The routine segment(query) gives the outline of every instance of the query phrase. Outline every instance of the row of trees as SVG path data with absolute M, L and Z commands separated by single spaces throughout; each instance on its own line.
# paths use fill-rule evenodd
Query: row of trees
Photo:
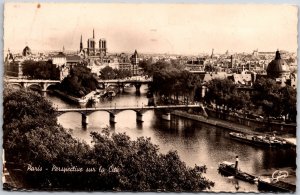
M 144 70 L 148 75 L 153 77 L 153 82 L 151 86 L 151 90 L 157 95 L 162 98 L 178 103 L 178 100 L 181 99 L 187 102 L 189 101 L 200 100 L 201 96 L 201 80 L 199 76 L 191 73 L 185 70 L 183 66 L 182 66 L 176 61 L 167 62 L 163 61 L 159 61 L 153 64 L 152 65 L 149 61 L 145 61 L 141 63 Z
M 283 87 L 279 84 L 277 84 L 275 80 L 266 78 L 259 78 L 253 85 L 252 89 L 247 90 L 245 89 L 242 90 L 237 88 L 237 87 L 231 80 L 227 79 L 213 79 L 207 83 L 208 90 L 206 94 L 204 99 L 207 104 L 214 103 L 218 106 L 216 107 L 222 108 L 226 110 L 241 110 L 245 113 L 246 112 L 258 113 L 260 109 L 267 118 L 272 117 L 286 116 L 286 119 L 293 121 L 296 121 L 296 90 L 291 87 L 287 85 Z
M 159 190 L 166 191 L 200 191 L 208 189 L 215 184 L 207 179 L 202 175 L 206 168 L 197 166 L 193 168 L 187 166 L 180 159 L 176 151 L 171 151 L 166 154 L 159 153 L 159 149 L 157 145 L 152 144 L 150 139 L 142 137 L 133 141 L 125 134 L 111 134 L 109 130 L 105 129 L 102 133 L 96 132 L 91 133 L 93 140 L 93 147 L 81 141 L 75 139 L 60 126 L 57 123 L 55 111 L 51 104 L 38 94 L 33 92 L 22 90 L 14 90 L 6 89 L 4 93 L 4 104 L 3 145 L 5 150 L 6 166 L 11 173 L 15 173 L 16 168 L 19 168 L 18 179 L 23 179 L 26 189 L 45 190 L 83 190 L 88 191 L 92 190 L 111 191 L 155 191 Z M 72 167 L 83 168 L 84 172 L 66 172 L 50 171 L 54 164 L 57 167 Z M 42 167 L 42 171 L 32 171 L 28 170 L 28 165 L 36 167 Z M 85 170 L 89 168 L 89 173 Z
M 22 67 L 23 75 L 28 77 L 32 79 L 42 79 L 59 80 L 60 78 L 60 72 L 59 68 L 50 61 L 39 61 L 27 60 L 22 63 Z
M 114 69 L 111 67 L 107 66 L 101 70 L 100 73 L 100 79 L 105 79 L 103 80 L 110 79 L 123 79 L 127 77 L 131 77 L 132 75 L 131 71 L 129 70 Z
M 267 118 L 285 116 L 286 119 L 295 122 L 296 120 L 296 90 L 287 85 L 283 87 L 274 80 L 269 78 L 264 78 L 262 77 L 255 81 L 252 88 L 244 89 L 240 89 L 231 79 L 213 79 L 206 84 L 208 90 L 203 100 L 209 104 L 214 103 L 218 108 L 222 108 L 225 112 L 231 110 L 241 111 L 245 113 L 262 113 Z M 188 101 L 198 101 L 202 100 L 201 95 L 202 80 L 199 76 L 184 70 L 184 66 L 180 65 L 176 60 L 170 62 L 160 61 L 153 63 L 149 60 L 147 61 L 142 61 L 141 66 L 148 75 L 153 76 L 153 83 L 151 87 L 152 91 L 160 97 L 163 97 L 169 100 L 176 100 L 180 97 Z

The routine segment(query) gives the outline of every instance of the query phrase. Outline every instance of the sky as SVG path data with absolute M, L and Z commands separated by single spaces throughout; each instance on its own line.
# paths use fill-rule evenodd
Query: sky
M 4 12 L 4 50 L 8 49 L 19 52 L 27 45 L 34 51 L 61 50 L 79 50 L 80 37 L 82 34 L 84 47 L 87 47 L 87 39 L 92 37 L 93 28 L 95 32 L 95 36 L 97 43 L 101 37 L 107 40 L 108 52 L 133 52 L 136 48 L 139 53 L 157 53 L 190 54 L 210 53 L 213 48 L 215 53 L 234 52 L 251 52 L 256 49 L 260 51 L 276 51 L 277 49 L 297 52 L 297 7 L 289 5 L 243 4 L 138 4 L 118 4 L 100 3 L 96 4 L 54 3 L 14 3 L 5 3 Z

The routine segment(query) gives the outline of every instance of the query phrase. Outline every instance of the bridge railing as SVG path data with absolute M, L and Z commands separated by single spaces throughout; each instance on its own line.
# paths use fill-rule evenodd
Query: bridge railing
M 98 79 L 98 82 L 151 82 L 154 80 L 151 78 L 146 78 L 148 79 L 144 78 L 131 78 L 127 79 L 108 79 L 106 80 L 102 79 Z
M 169 108 L 167 109 L 176 108 L 197 108 L 201 106 L 199 105 L 172 105 L 154 106 L 146 106 L 142 104 L 143 105 L 133 106 L 118 106 L 117 108 L 116 103 L 115 105 L 111 105 L 106 107 L 99 107 L 81 108 L 60 108 L 56 107 L 56 110 L 59 111 L 83 111 L 104 110 L 115 110 L 113 109 L 120 110 L 126 110 L 147 109 L 160 109 Z
M 39 83 L 44 82 L 50 82 L 48 83 L 55 82 L 62 82 L 59 80 L 50 80 L 34 79 L 4 79 L 5 82 L 25 82 L 30 83 L 35 82 Z

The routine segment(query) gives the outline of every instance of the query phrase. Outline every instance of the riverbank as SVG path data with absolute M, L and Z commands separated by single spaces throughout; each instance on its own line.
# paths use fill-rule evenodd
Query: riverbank
M 85 96 L 81 98 L 78 98 L 67 94 L 59 90 L 53 90 L 54 92 L 55 93 L 63 98 L 65 98 L 75 103 L 78 103 L 80 105 L 85 105 L 87 102 L 89 98 L 93 97 L 96 92 L 94 91 L 91 92 Z
M 172 112 L 173 115 L 182 117 L 198 121 L 212 125 L 223 128 L 229 129 L 235 131 L 246 133 L 254 132 L 249 127 L 240 125 L 238 124 L 234 124 L 230 122 L 223 121 L 218 119 L 206 117 L 199 115 L 192 114 L 182 111 L 181 111 L 176 110 Z
M 177 116 L 186 118 L 197 121 L 202 122 L 208 124 L 226 129 L 233 131 L 250 134 L 254 134 L 252 133 L 264 135 L 266 133 L 256 131 L 250 127 L 248 126 L 243 125 L 234 123 L 230 121 L 226 121 L 219 119 L 209 117 L 205 117 L 200 115 L 191 114 L 183 111 L 174 110 L 171 114 Z M 288 135 L 287 136 L 283 136 L 281 137 L 293 145 L 296 145 L 296 138 L 295 138 Z

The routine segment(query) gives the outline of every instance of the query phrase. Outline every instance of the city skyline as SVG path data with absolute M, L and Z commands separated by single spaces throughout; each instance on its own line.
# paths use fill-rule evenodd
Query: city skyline
M 297 53 L 297 7 L 285 5 L 235 5 L 173 4 L 97 4 L 92 6 L 88 4 L 34 3 L 5 3 L 4 30 L 4 50 L 20 51 L 27 45 L 34 51 L 61 50 L 64 46 L 65 50 L 79 51 L 80 37 L 83 36 L 83 46 L 87 48 L 87 39 L 92 37 L 92 32 L 94 28 L 97 45 L 100 38 L 105 38 L 107 42 L 108 52 L 112 53 L 121 52 L 132 52 L 136 49 L 142 53 L 158 53 L 189 54 L 210 53 L 213 47 L 215 53 L 234 52 L 251 52 L 256 49 L 260 51 L 275 51 L 279 49 Z

